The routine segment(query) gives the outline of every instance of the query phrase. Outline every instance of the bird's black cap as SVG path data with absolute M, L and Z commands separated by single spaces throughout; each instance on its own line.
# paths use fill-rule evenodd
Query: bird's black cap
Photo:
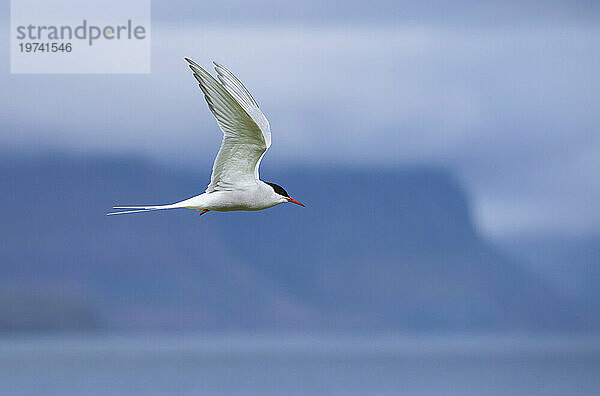
M 276 193 L 280 195 L 288 198 L 290 197 L 284 188 L 276 184 L 268 182 L 265 182 L 273 188 Z

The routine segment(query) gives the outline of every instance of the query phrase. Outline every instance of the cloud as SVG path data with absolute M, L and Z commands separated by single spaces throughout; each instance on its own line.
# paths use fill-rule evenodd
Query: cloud
M 300 2 L 283 2 L 275 0 L 258 0 L 242 2 L 235 0 L 224 0 L 217 2 L 201 2 L 193 0 L 175 0 L 168 2 L 157 2 L 153 4 L 153 17 L 155 21 L 177 24 L 186 23 L 202 23 L 213 22 L 231 24 L 247 23 L 292 24 L 322 24 L 329 25 L 339 23 L 353 24 L 360 23 L 410 23 L 455 26 L 490 26 L 522 24 L 528 26 L 538 23 L 555 23 L 557 20 L 567 24 L 597 22 L 600 8 L 596 2 L 583 1 L 539 0 L 507 0 L 503 1 L 485 0 L 474 2 L 470 0 L 457 0 L 450 2 L 442 0 L 423 0 L 418 2 L 406 0 L 383 0 L 375 2 L 366 2 L 362 0 L 348 0 L 341 6 L 338 0 L 307 0 Z

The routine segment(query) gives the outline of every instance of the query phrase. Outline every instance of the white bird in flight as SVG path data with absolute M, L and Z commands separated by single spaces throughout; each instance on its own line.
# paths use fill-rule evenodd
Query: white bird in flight
M 201 215 L 209 211 L 255 211 L 270 208 L 282 203 L 288 202 L 304 206 L 302 203 L 290 197 L 283 187 L 259 180 L 259 169 L 260 161 L 271 144 L 271 135 L 269 123 L 252 96 L 240 81 L 225 67 L 213 61 L 219 81 L 191 59 L 185 58 L 188 63 L 223 134 L 222 142 L 214 163 L 210 183 L 204 193 L 173 204 L 148 206 L 117 206 L 112 209 L 129 209 L 125 211 L 112 212 L 107 215 L 145 212 L 157 210 L 183 208 L 199 210 Z

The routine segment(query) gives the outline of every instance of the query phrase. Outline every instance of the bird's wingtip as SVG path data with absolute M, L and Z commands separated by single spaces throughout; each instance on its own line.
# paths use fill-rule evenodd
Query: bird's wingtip
M 186 57 L 184 57 L 184 61 L 185 60 L 189 63 L 190 67 L 194 66 L 199 67 L 199 65 L 194 61 L 190 58 Z

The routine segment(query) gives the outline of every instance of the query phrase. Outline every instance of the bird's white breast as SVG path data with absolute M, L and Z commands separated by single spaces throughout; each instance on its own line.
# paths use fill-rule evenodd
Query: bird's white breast
M 255 185 L 246 187 L 248 188 L 240 190 L 215 191 L 207 193 L 191 198 L 185 202 L 186 207 L 194 209 L 206 209 L 216 211 L 251 211 L 260 210 L 272 207 L 282 202 L 271 187 L 260 181 Z

